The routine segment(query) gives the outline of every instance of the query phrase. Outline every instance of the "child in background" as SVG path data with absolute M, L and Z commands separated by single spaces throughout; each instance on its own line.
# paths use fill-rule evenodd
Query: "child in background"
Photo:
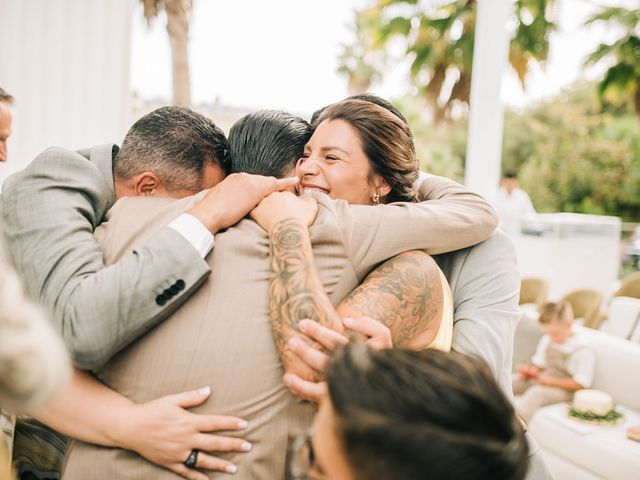
M 516 411 L 525 422 L 529 421 L 537 409 L 545 405 L 571 400 L 575 391 L 589 387 L 592 383 L 595 365 L 595 356 L 586 339 L 573 329 L 574 318 L 570 304 L 564 302 L 552 303 L 547 304 L 542 308 L 539 321 L 545 334 L 541 339 L 531 360 L 531 364 L 517 366 L 517 372 L 513 378 L 513 386 L 514 394 L 521 395 L 516 401 Z

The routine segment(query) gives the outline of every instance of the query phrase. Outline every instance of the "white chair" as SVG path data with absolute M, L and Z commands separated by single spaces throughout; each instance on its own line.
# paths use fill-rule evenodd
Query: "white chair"
M 636 335 L 640 337 L 640 299 L 628 297 L 616 297 L 612 299 L 609 307 L 606 332 L 624 339 L 634 341 L 639 340 L 632 340 Z

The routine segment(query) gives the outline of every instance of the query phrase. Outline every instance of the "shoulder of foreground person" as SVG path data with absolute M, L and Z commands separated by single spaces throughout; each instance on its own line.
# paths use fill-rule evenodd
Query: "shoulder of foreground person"
M 2 342 L 0 349 L 0 404 L 6 408 L 13 409 L 19 413 L 28 411 L 46 401 L 67 379 L 70 373 L 70 362 L 62 342 L 52 329 L 41 309 L 29 302 L 24 295 L 17 275 L 4 261 L 0 251 L 0 338 Z

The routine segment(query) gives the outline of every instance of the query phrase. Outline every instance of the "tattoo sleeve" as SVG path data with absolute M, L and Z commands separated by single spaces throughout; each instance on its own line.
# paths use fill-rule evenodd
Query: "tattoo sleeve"
M 317 380 L 317 375 L 300 361 L 287 347 L 287 341 L 298 334 L 298 321 L 308 318 L 337 331 L 343 331 L 341 316 L 367 316 L 382 322 L 390 328 L 394 345 L 400 347 L 425 348 L 436 335 L 443 309 L 444 291 L 439 269 L 432 258 L 422 251 L 412 251 L 397 256 L 385 262 L 372 271 L 358 288 L 346 297 L 336 311 L 326 294 L 315 267 L 307 226 L 297 220 L 289 219 L 277 223 L 270 234 L 269 310 L 274 340 L 286 370 L 294 372 L 310 380 Z
M 293 371 L 309 379 L 315 379 L 316 375 L 312 375 L 311 369 L 304 367 L 294 354 L 287 349 L 287 341 L 298 333 L 298 322 L 306 318 L 314 320 L 323 325 L 338 331 L 342 331 L 341 320 L 326 294 L 313 262 L 313 256 L 307 227 L 298 220 L 288 219 L 277 223 L 270 234 L 269 308 L 273 334 L 276 345 L 286 370 Z
M 399 255 L 383 263 L 373 270 L 357 288 L 343 300 L 337 310 L 341 317 L 367 316 L 382 322 L 390 329 L 395 347 L 424 348 L 430 344 L 437 333 L 443 311 L 444 291 L 440 271 L 434 260 L 427 254 L 421 251 L 411 251 Z

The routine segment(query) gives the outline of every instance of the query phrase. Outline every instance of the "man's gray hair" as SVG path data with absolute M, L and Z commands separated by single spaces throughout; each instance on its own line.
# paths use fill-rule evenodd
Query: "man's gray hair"
M 139 119 L 129 130 L 114 161 L 114 174 L 116 178 L 127 179 L 145 171 L 150 171 L 158 175 L 167 191 L 186 190 L 198 191 L 202 188 L 205 162 L 217 163 L 226 173 L 227 169 L 229 144 L 222 130 L 206 117 L 188 108 L 172 106 L 157 109 Z

